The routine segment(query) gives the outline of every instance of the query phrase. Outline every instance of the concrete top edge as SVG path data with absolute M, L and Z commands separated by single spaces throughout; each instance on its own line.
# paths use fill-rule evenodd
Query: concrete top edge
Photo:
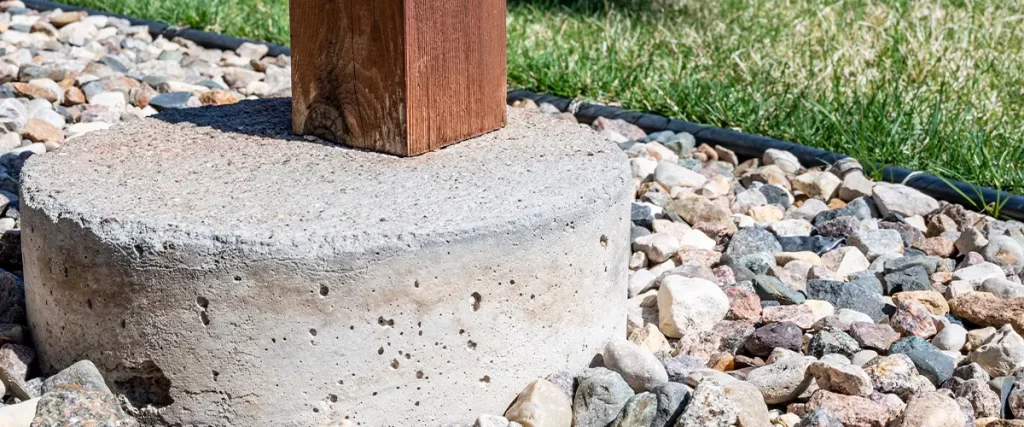
M 290 99 L 247 101 L 234 105 L 172 111 L 69 141 L 60 152 L 31 157 L 22 173 L 23 209 L 39 211 L 54 220 L 70 220 L 90 229 L 102 238 L 133 244 L 145 240 L 207 245 L 217 242 L 248 242 L 267 247 L 289 247 L 299 252 L 322 251 L 325 244 L 335 252 L 361 251 L 383 246 L 432 244 L 584 218 L 622 200 L 630 182 L 626 158 L 616 147 L 583 126 L 555 120 L 540 114 L 510 108 L 507 128 L 416 158 L 401 158 L 305 140 L 290 133 Z

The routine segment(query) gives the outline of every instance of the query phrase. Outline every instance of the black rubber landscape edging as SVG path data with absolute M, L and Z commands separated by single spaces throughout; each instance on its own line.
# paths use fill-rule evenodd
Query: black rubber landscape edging
M 268 56 L 291 55 L 290 47 L 265 42 L 249 40 L 220 34 L 173 26 L 163 23 L 157 22 L 70 5 L 43 0 L 21 0 L 28 8 L 43 11 L 58 9 L 65 11 L 83 11 L 91 15 L 99 15 L 119 18 L 128 20 L 133 25 L 146 25 L 153 36 L 162 36 L 168 40 L 179 37 L 192 41 L 202 47 L 225 50 L 234 50 L 244 43 L 251 43 L 269 46 Z
M 562 97 L 540 94 L 525 90 L 512 90 L 507 93 L 507 103 L 528 98 L 539 104 L 543 102 L 549 103 L 561 110 L 573 113 L 581 123 L 590 124 L 599 117 L 622 119 L 639 127 L 648 132 L 664 131 L 685 132 L 692 134 L 698 142 L 719 145 L 735 152 L 740 156 L 761 158 L 767 149 L 777 149 L 791 152 L 806 166 L 830 165 L 841 159 L 850 156 L 762 136 L 747 134 L 727 129 L 687 122 L 658 115 L 593 104 L 573 104 L 571 100 Z M 893 166 L 885 166 L 882 170 L 883 181 L 905 184 L 933 197 L 977 210 L 983 206 L 1004 204 L 999 212 L 1001 216 L 1024 221 L 1024 197 L 1002 191 L 954 180 L 943 179 L 934 175 Z
M 508 104 L 527 98 L 539 103 L 543 102 L 550 103 L 562 111 L 571 111 L 581 123 L 591 124 L 598 117 L 621 119 L 634 124 L 648 132 L 665 131 L 692 133 L 698 142 L 723 146 L 741 156 L 761 158 L 767 149 L 778 149 L 792 152 L 805 166 L 829 165 L 849 156 L 776 139 L 668 118 L 659 115 L 594 104 L 574 104 L 570 99 L 524 90 L 510 90 L 507 94 Z M 954 180 L 946 180 L 930 174 L 893 166 L 883 166 L 882 179 L 888 182 L 901 183 L 917 189 L 933 197 L 977 210 L 984 206 L 1001 205 L 1000 216 L 1024 221 L 1024 197 L 1002 191 Z M 26 7 L 42 11 L 57 9 L 68 11 L 84 11 L 91 15 L 100 15 L 126 19 L 134 25 L 146 25 L 151 34 L 169 39 L 180 37 L 194 42 L 201 47 L 235 51 L 242 43 L 253 43 L 269 46 L 269 56 L 291 55 L 290 47 L 269 43 L 250 40 L 214 33 L 172 26 L 162 23 L 44 0 L 22 0 Z

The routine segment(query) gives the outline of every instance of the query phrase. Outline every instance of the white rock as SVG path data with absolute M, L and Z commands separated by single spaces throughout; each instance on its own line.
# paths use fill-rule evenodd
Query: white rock
M 542 379 L 538 379 L 529 384 L 517 397 L 504 415 L 510 422 L 517 422 L 526 427 L 570 427 L 572 423 L 572 404 L 568 397 L 559 387 L 548 381 Z
M 29 427 L 32 423 L 36 412 L 37 406 L 41 398 L 35 398 L 30 400 L 15 404 L 7 405 L 0 408 L 0 426 L 9 427 Z
M 802 219 L 810 221 L 821 212 L 828 210 L 828 206 L 823 201 L 816 199 L 807 199 L 801 207 L 791 210 L 787 214 L 787 218 L 791 218 Z
M 988 240 L 984 233 L 976 228 L 972 227 L 963 231 L 955 242 L 955 246 L 960 253 L 965 255 L 970 252 L 981 252 L 984 247 L 988 244 Z
M 604 363 L 607 368 L 619 374 L 634 391 L 638 393 L 650 391 L 655 387 L 668 382 L 668 376 L 663 365 L 654 354 L 627 340 L 615 339 L 608 343 L 602 353 Z
M 0 154 L 5 153 L 16 148 L 20 147 L 22 141 L 21 137 L 18 133 L 12 132 L 3 134 L 0 138 Z
M 640 237 L 635 240 L 632 247 L 636 251 L 640 251 L 645 253 L 650 261 L 656 263 L 660 263 L 669 259 L 679 251 L 680 247 L 680 243 L 676 238 L 669 234 L 665 233 L 656 233 Z
M 707 182 L 707 178 L 700 174 L 677 164 L 669 162 L 663 161 L 658 164 L 654 174 L 654 179 L 667 188 L 677 187 L 700 188 L 704 186 Z
M 99 105 L 104 106 L 113 111 L 124 112 L 127 106 L 127 102 L 124 94 L 120 92 L 102 92 L 89 97 L 89 105 Z
M 88 41 L 93 39 L 98 34 L 98 28 L 88 22 L 80 21 L 65 26 L 60 29 L 58 33 L 58 40 L 76 46 L 84 46 Z
M 681 242 L 689 231 L 691 231 L 691 227 L 685 223 L 678 222 L 662 219 L 654 219 L 652 230 L 656 233 L 666 233 L 673 236 Z
M 658 294 L 659 322 L 659 327 L 667 337 L 678 338 L 690 333 L 702 333 L 711 330 L 715 324 L 724 319 L 729 310 L 729 299 L 717 284 L 703 279 L 669 276 L 662 280 Z
M 975 291 L 975 286 L 971 282 L 962 280 L 953 280 L 948 285 L 944 294 L 947 300 L 959 297 Z
M 246 88 L 251 84 L 259 81 L 264 78 L 264 74 L 256 71 L 237 67 L 227 67 L 223 69 L 224 74 L 223 76 L 224 80 L 231 88 L 235 89 Z
M 766 165 L 776 165 L 785 172 L 790 173 L 795 173 L 801 169 L 802 167 L 798 159 L 791 152 L 775 149 L 767 149 L 763 156 L 763 163 Z
M 873 190 L 873 198 L 881 216 L 886 216 L 892 211 L 906 217 L 917 215 L 927 216 L 939 209 L 939 205 L 937 200 L 913 188 L 900 184 L 878 183 Z
M 1010 375 L 1014 370 L 1024 362 L 1024 339 L 1014 331 L 1011 325 L 1004 325 L 994 334 L 984 341 L 980 347 L 968 355 L 968 360 L 973 363 L 978 363 L 993 377 Z
M 943 329 L 931 339 L 931 343 L 936 346 L 939 350 L 954 351 L 958 351 L 966 344 L 967 331 L 964 327 L 954 323 L 950 323 L 945 325 Z
M 706 250 L 714 250 L 716 246 L 716 241 L 700 231 L 691 229 L 685 233 L 685 235 L 679 241 L 681 247 L 689 247 Z
M 477 419 L 472 427 L 509 427 L 509 421 L 505 417 L 490 415 L 480 415 Z
M 870 267 L 870 262 L 860 250 L 856 247 L 847 246 L 835 249 L 823 255 L 822 260 L 823 265 L 831 270 L 838 276 L 847 277 L 854 273 L 866 270 Z
M 665 162 L 669 162 L 676 164 L 679 160 L 678 154 L 661 144 L 656 142 L 648 142 L 645 147 L 651 157 L 659 161 Z
M 600 136 L 614 143 L 620 143 L 629 141 L 629 139 L 619 133 L 609 129 L 604 129 L 599 132 L 599 136 Z
M 838 197 L 842 200 L 848 202 L 860 197 L 872 195 L 875 183 L 871 180 L 865 177 L 862 173 L 857 172 L 847 174 L 838 190 Z
M 640 269 L 630 275 L 628 283 L 628 297 L 631 298 L 651 288 L 658 276 L 647 269 Z
M 771 223 L 767 228 L 779 237 L 789 237 L 810 236 L 813 226 L 809 221 L 801 219 L 788 219 Z
M 871 230 L 855 232 L 849 239 L 848 244 L 859 249 L 869 261 L 884 255 L 895 255 L 904 253 L 904 247 L 902 238 L 897 230 L 883 229 L 881 230 Z
M 25 152 L 30 152 L 37 155 L 46 154 L 46 149 L 45 144 L 41 143 L 33 143 L 12 150 L 8 153 L 15 155 L 18 155 Z
M 236 50 L 237 55 L 244 58 L 259 60 L 263 58 L 269 51 L 268 45 L 245 42 L 240 45 Z
M 654 159 L 642 157 L 637 157 L 629 159 L 630 168 L 634 179 L 643 180 L 652 175 L 658 166 L 658 162 Z
M 89 122 L 85 123 L 79 123 L 68 125 L 66 131 L 69 140 L 83 135 L 87 133 L 99 130 L 104 130 L 110 128 L 111 124 L 103 122 Z
M 965 281 L 969 283 L 976 289 L 987 280 L 993 278 L 1005 279 L 1006 277 L 1001 267 L 993 263 L 985 262 L 957 270 L 952 273 L 952 279 Z
M 983 249 L 981 253 L 986 260 L 995 264 L 1012 268 L 1014 272 L 1019 273 L 1024 267 L 1024 248 L 1015 240 L 1008 236 L 1003 235 L 992 237 Z
M 874 323 L 873 319 L 865 313 L 850 309 L 843 308 L 838 310 L 836 315 L 841 330 L 846 330 L 854 323 L 861 322 L 870 323 Z
M 818 199 L 829 200 L 834 196 L 842 181 L 830 172 L 808 172 L 793 178 L 792 183 L 794 188 L 802 192 L 809 197 Z

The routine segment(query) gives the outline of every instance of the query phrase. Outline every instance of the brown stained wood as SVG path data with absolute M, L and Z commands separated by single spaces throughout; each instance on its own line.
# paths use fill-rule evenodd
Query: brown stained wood
M 291 13 L 293 84 L 293 129 L 295 133 L 314 135 L 328 140 L 374 151 L 406 156 L 422 154 L 502 127 L 505 123 L 506 59 L 505 0 L 291 0 Z

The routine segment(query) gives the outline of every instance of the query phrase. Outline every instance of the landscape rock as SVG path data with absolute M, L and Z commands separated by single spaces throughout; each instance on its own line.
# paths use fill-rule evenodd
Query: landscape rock
M 519 394 L 514 402 L 504 414 L 505 418 L 512 422 L 517 422 L 524 427 L 571 427 L 573 420 L 573 404 L 559 387 L 543 379 L 539 379 L 532 382 Z
M 572 406 L 572 426 L 603 427 L 608 425 L 614 421 L 628 400 L 634 396 L 634 392 L 626 382 L 618 373 L 602 368 L 592 368 L 585 372 L 579 379 L 579 385 L 576 391 Z
M 1009 325 L 1004 325 L 985 341 L 975 350 L 968 355 L 967 361 L 979 364 L 992 378 L 1011 374 L 1014 370 L 1024 362 L 1024 339 Z
M 829 391 L 846 395 L 868 397 L 873 391 L 873 385 L 871 379 L 862 368 L 850 364 L 831 361 L 819 361 L 812 363 L 806 371 L 815 378 L 819 388 Z
M 668 382 L 668 376 L 662 364 L 651 352 L 644 349 L 631 342 L 624 340 L 614 340 L 607 344 L 602 353 L 605 365 L 609 369 L 619 374 L 634 391 L 638 393 L 649 391 L 662 384 Z
M 865 230 L 859 231 L 849 238 L 848 244 L 857 248 L 866 256 L 868 260 L 873 260 L 883 255 L 896 255 L 903 254 L 904 250 L 904 243 L 902 238 L 898 232 L 894 230 Z
M 707 332 L 718 322 L 724 319 L 730 308 L 728 297 L 717 285 L 707 280 L 674 276 L 670 276 L 663 279 L 657 296 L 659 313 L 659 327 L 667 337 L 680 338 L 686 333 L 696 333 Z
M 134 427 L 139 425 L 135 419 L 124 412 L 118 399 L 111 394 L 98 391 L 62 388 L 48 392 L 38 400 L 35 418 L 32 422 L 32 427 L 61 427 L 74 425 L 89 426 Z
M 747 374 L 746 381 L 759 389 L 763 396 L 765 403 L 769 405 L 787 403 L 796 399 L 814 382 L 814 378 L 808 376 L 807 371 L 808 367 L 817 360 L 813 357 L 800 356 L 784 359 L 773 364 L 763 366 L 752 370 Z
M 693 393 L 685 410 L 676 423 L 674 427 L 731 427 L 736 423 L 739 411 L 735 404 L 727 397 L 722 386 L 711 380 L 706 380 L 698 384 Z
M 873 198 L 882 217 L 887 216 L 891 213 L 897 213 L 905 217 L 917 215 L 927 216 L 939 209 L 939 203 L 933 198 L 913 188 L 899 184 L 878 183 L 873 190 Z
M 856 396 L 848 396 L 818 389 L 811 397 L 805 405 L 805 409 L 810 412 L 818 410 L 824 410 L 833 415 L 841 422 L 844 427 L 885 427 L 889 420 L 889 415 L 886 407 L 867 398 Z

